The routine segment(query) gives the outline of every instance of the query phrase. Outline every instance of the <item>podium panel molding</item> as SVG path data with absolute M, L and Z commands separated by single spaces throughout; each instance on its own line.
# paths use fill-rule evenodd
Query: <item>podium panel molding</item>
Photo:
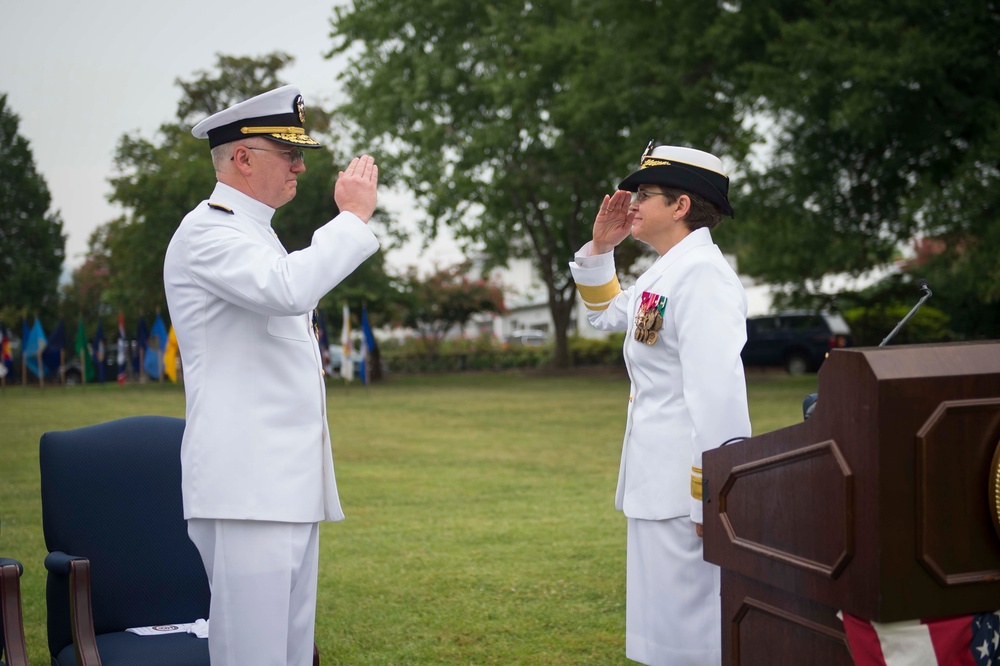
M 948 587 L 1000 581 L 1000 569 L 996 565 L 1000 551 L 1000 540 L 987 532 L 970 534 L 951 518 L 955 515 L 972 515 L 978 523 L 987 523 L 992 519 L 997 528 L 995 512 L 1000 506 L 999 490 L 992 478 L 982 478 L 978 470 L 993 469 L 989 462 L 998 458 L 1000 434 L 1000 398 L 942 401 L 917 431 L 915 451 L 915 507 L 917 560 L 939 584 Z
M 818 443 L 732 467 L 719 493 L 719 515 L 730 543 L 740 548 L 782 563 L 818 574 L 829 579 L 837 579 L 854 556 L 854 473 L 834 439 Z M 789 547 L 764 543 L 760 538 L 741 536 L 739 528 L 740 519 L 731 515 L 741 505 L 733 499 L 740 481 L 746 482 L 754 478 L 779 477 L 785 472 L 784 478 L 794 479 L 804 477 L 794 468 L 815 462 L 819 459 L 832 461 L 831 472 L 816 481 L 829 483 L 842 497 L 842 504 L 827 507 L 838 519 L 839 524 L 831 532 L 830 525 L 822 521 L 812 521 L 828 536 L 832 536 L 838 541 L 826 558 L 811 557 L 795 552 Z M 816 535 L 798 533 L 801 544 L 816 543 Z M 822 493 L 818 486 L 804 489 L 804 493 L 814 499 Z M 747 492 L 748 497 L 760 498 L 760 493 Z M 780 483 L 769 484 L 761 480 L 761 485 L 780 487 Z M 798 507 L 790 506 L 785 509 L 791 511 Z

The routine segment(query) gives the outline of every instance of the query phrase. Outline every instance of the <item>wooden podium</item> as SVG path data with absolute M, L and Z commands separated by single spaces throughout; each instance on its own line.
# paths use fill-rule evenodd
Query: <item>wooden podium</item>
M 818 401 L 813 415 L 805 422 L 713 450 L 704 455 L 705 559 L 722 567 L 722 647 L 724 664 L 853 664 L 838 610 L 881 623 L 1000 609 L 1000 342 L 834 349 L 818 374 Z

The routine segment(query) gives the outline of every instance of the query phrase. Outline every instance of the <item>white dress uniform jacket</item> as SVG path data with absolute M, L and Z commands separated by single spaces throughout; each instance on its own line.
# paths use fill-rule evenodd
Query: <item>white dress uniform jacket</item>
M 616 507 L 632 519 L 659 520 L 689 515 L 694 522 L 702 523 L 701 454 L 734 438 L 751 436 L 744 371 L 740 356 L 746 337 L 747 298 L 739 279 L 711 238 L 709 229 L 701 228 L 691 233 L 661 257 L 627 291 L 619 289 L 612 252 L 590 257 L 590 243 L 579 250 L 570 266 L 594 327 L 604 331 L 626 331 L 623 354 L 632 384 L 616 496 Z M 662 325 L 654 345 L 635 340 L 636 316 L 644 292 L 666 297 Z
M 219 182 L 210 199 L 201 203 L 182 220 L 167 249 L 163 273 L 168 307 L 182 357 L 186 396 L 186 424 L 181 451 L 184 518 L 196 518 L 299 522 L 343 520 L 334 474 L 320 353 L 310 316 L 321 298 L 380 247 L 366 223 L 346 211 L 315 231 L 309 248 L 288 254 L 269 225 L 274 209 Z

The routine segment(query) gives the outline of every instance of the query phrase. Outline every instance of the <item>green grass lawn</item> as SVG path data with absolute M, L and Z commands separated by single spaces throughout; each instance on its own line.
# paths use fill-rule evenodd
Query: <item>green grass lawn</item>
M 347 520 L 322 526 L 320 582 L 316 639 L 324 665 L 453 664 L 624 664 L 624 615 L 625 519 L 612 507 L 628 392 L 628 380 L 617 374 L 566 377 L 485 374 L 395 378 L 372 388 L 332 385 L 327 392 L 339 488 Z M 183 391 L 177 386 L 108 386 L 8 389 L 0 396 L 0 554 L 25 563 L 22 590 L 30 663 L 49 663 L 45 638 L 44 573 L 37 452 L 40 434 L 138 414 L 184 415 Z M 816 375 L 797 378 L 765 373 L 749 375 L 751 417 L 755 435 L 801 421 L 801 398 L 816 387 Z

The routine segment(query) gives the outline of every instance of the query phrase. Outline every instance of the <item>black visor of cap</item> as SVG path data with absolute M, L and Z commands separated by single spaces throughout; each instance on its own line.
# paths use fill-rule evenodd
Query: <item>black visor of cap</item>
M 718 206 L 726 216 L 735 217 L 728 199 L 729 178 L 719 173 L 695 166 L 674 162 L 668 164 L 645 167 L 631 174 L 618 185 L 619 190 L 635 192 L 641 184 L 658 185 L 669 188 L 687 191 L 700 196 Z

